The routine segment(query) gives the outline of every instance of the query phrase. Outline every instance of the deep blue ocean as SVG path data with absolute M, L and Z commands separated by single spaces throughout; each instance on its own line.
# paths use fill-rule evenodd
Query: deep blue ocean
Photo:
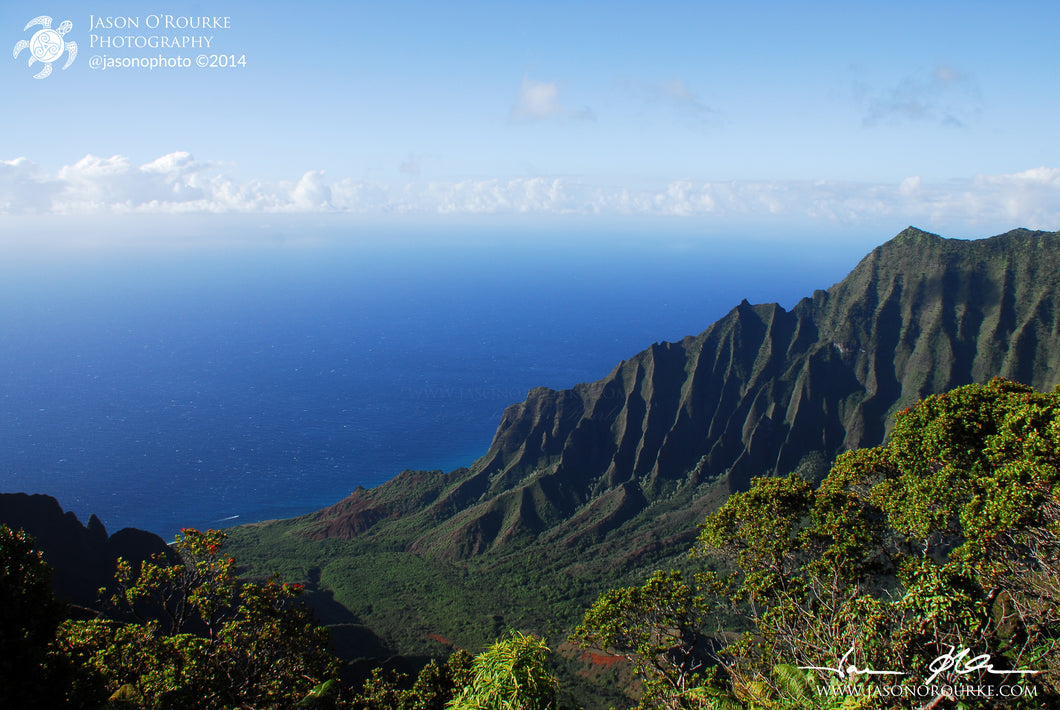
M 359 245 L 339 239 L 307 245 L 40 255 L 0 265 L 0 490 L 51 494 L 83 521 L 94 511 L 111 532 L 132 525 L 170 537 L 181 527 L 218 527 L 304 513 L 338 501 L 359 484 L 370 488 L 409 468 L 452 470 L 485 454 L 503 410 L 536 386 L 562 388 L 604 377 L 618 362 L 657 342 L 699 333 L 743 299 L 791 306 L 800 298 L 840 280 L 868 249 L 862 246 L 826 249 L 748 239 L 659 241 L 651 238 L 536 240 L 525 235 L 518 239 L 399 239 Z

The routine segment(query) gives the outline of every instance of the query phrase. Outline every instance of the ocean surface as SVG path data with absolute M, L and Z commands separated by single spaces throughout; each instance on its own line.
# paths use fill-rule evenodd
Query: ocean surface
M 841 279 L 869 249 L 860 246 L 826 249 L 745 239 L 660 241 L 654 238 L 541 240 L 525 235 L 514 241 L 501 238 L 328 241 L 290 246 L 57 254 L 0 264 L 0 490 L 51 494 L 83 521 L 95 512 L 111 532 L 130 525 L 171 537 L 180 528 L 225 526 L 305 513 L 338 501 L 358 485 L 373 487 L 405 469 L 455 469 L 486 453 L 502 411 L 536 386 L 563 388 L 604 376 L 618 363 L 654 343 L 701 332 L 743 299 L 792 306 L 798 299 Z

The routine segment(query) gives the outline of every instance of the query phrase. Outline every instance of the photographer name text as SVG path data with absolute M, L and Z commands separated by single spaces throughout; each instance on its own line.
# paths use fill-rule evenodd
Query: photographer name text
M 102 16 L 90 15 L 89 30 L 90 49 L 209 49 L 213 47 L 215 32 L 231 29 L 231 18 L 227 16 L 198 16 L 163 14 L 151 14 L 140 16 Z

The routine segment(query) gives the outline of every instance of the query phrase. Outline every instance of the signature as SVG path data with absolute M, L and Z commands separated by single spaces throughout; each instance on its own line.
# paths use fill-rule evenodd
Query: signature
M 966 648 L 962 648 L 958 651 L 957 647 L 951 645 L 949 651 L 939 656 L 929 665 L 928 670 L 933 673 L 926 679 L 925 684 L 929 684 L 944 672 L 951 670 L 958 675 L 964 675 L 976 671 L 984 671 L 996 675 L 1021 674 L 1036 674 L 1042 672 L 1038 670 L 1011 670 L 1007 669 L 995 670 L 991 662 L 991 654 L 984 654 L 969 658 L 971 651 Z
M 996 675 L 1023 674 L 1031 675 L 1043 672 L 1039 670 L 1012 670 L 1008 669 L 996 670 L 991 662 L 991 655 L 986 653 L 971 657 L 970 648 L 960 648 L 950 645 L 949 651 L 938 656 L 929 664 L 928 669 L 932 674 L 923 682 L 928 685 L 948 670 L 957 675 L 964 675 L 977 671 L 983 671 Z M 802 670 L 810 670 L 825 671 L 837 674 L 841 679 L 859 675 L 907 675 L 900 671 L 884 671 L 858 667 L 854 662 L 847 663 L 856 652 L 853 644 L 850 649 L 841 657 L 835 667 L 823 666 L 798 666 Z
M 798 668 L 804 670 L 815 670 L 832 672 L 837 674 L 840 678 L 844 678 L 856 675 L 906 675 L 902 672 L 898 671 L 879 671 L 868 668 L 859 668 L 853 663 L 847 664 L 847 660 L 855 653 L 855 646 L 853 645 L 839 660 L 836 667 L 799 666 Z

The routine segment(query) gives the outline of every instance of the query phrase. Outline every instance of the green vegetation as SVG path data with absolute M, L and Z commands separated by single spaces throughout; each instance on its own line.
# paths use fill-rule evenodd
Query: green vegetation
M 642 708 L 704 708 L 901 707 L 893 696 L 873 697 L 873 685 L 937 688 L 903 703 L 909 707 L 1040 707 L 1060 701 L 1060 405 L 1060 389 L 1048 395 L 999 379 L 930 397 L 898 415 L 888 445 L 841 455 L 818 489 L 797 476 L 758 479 L 707 518 L 693 553 L 698 560 L 732 565 L 732 573 L 705 572 L 686 584 L 679 574 L 657 574 L 642 587 L 612 591 L 600 596 L 572 637 L 578 644 L 628 656 L 645 678 Z M 708 624 L 717 609 L 741 617 L 747 630 L 740 635 L 720 633 Z M 952 688 L 972 684 L 992 697 L 960 697 Z M 861 685 L 863 694 L 825 691 L 843 685 Z
M 585 615 L 582 623 L 574 632 L 571 640 L 584 647 L 593 647 L 606 652 L 620 654 L 633 664 L 643 683 L 642 704 L 648 707 L 664 703 L 671 698 L 689 698 L 691 692 L 701 684 L 706 667 L 703 645 L 706 640 L 703 631 L 708 623 L 709 611 L 704 599 L 694 587 L 685 583 L 679 570 L 666 573 L 657 571 L 643 586 L 617 589 L 605 592 Z
M 471 681 L 447 706 L 447 710 L 549 710 L 557 705 L 557 681 L 548 668 L 549 650 L 542 639 L 514 632 L 510 637 L 493 644 L 475 659 L 471 669 L 472 675 Z

